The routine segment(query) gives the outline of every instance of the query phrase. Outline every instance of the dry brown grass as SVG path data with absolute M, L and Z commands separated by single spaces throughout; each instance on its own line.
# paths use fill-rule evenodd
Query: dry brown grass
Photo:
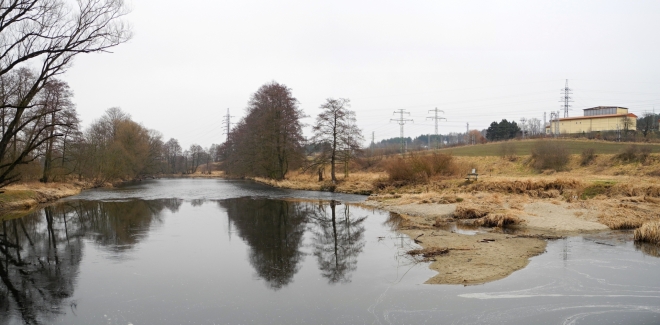
M 516 194 L 524 194 L 532 197 L 551 198 L 560 196 L 565 191 L 571 189 L 580 189 L 584 187 L 584 182 L 573 178 L 529 178 L 531 179 L 492 180 L 476 182 L 470 186 L 470 189 L 476 191 L 483 191 Z
M 459 219 L 474 219 L 483 217 L 489 214 L 492 211 L 485 209 L 481 206 L 469 203 L 462 203 L 457 206 L 455 211 L 452 217 Z
M 432 178 L 439 176 L 450 177 L 462 174 L 462 168 L 456 164 L 453 158 L 450 154 L 442 154 L 436 153 L 423 155 L 424 154 L 410 154 L 408 158 L 393 157 L 387 160 L 384 165 L 390 182 L 398 182 L 403 184 L 426 183 Z
M 385 173 L 367 172 L 358 172 L 349 174 L 349 177 L 345 178 L 344 175 L 338 176 L 338 181 L 336 185 L 327 180 L 322 182 L 318 182 L 318 175 L 313 175 L 300 172 L 290 172 L 285 180 L 276 180 L 264 178 L 254 178 L 255 181 L 275 187 L 303 190 L 330 191 L 355 194 L 368 194 L 372 193 L 376 181 L 385 177 Z
M 431 201 L 431 203 L 446 204 L 450 204 L 460 202 L 464 201 L 462 200 L 464 199 L 456 196 L 448 195 L 450 196 L 442 196 L 433 201 Z
M 653 222 L 648 222 L 644 223 L 641 227 L 635 230 L 634 235 L 634 240 L 637 242 L 643 242 L 656 244 L 660 244 L 660 222 L 656 221 L 651 221 Z
M 0 193 L 0 210 L 6 211 L 11 210 L 29 209 L 40 203 L 44 203 L 56 200 L 60 198 L 78 194 L 84 188 L 92 187 L 87 184 L 78 182 L 74 183 L 50 183 L 29 182 L 23 183 L 13 184 L 4 188 L 2 193 Z
M 639 162 L 644 163 L 649 157 L 652 151 L 652 148 L 648 146 L 639 146 L 635 144 L 632 144 L 623 149 L 619 154 L 614 157 L 619 160 L 626 163 L 635 162 Z
M 660 186 L 656 185 L 639 185 L 628 183 L 622 184 L 616 184 L 610 188 L 608 195 L 613 196 L 618 195 L 630 197 L 641 196 L 660 197 Z
M 414 256 L 420 255 L 425 258 L 431 258 L 435 256 L 447 254 L 450 250 L 448 248 L 428 247 L 429 248 L 417 249 L 408 251 L 407 254 Z
M 519 224 L 523 221 L 515 215 L 508 213 L 495 213 L 493 214 L 489 214 L 482 218 L 475 221 L 474 225 L 478 226 L 487 227 L 505 227 Z
M 644 222 L 648 220 L 648 216 L 643 212 L 623 207 L 605 207 L 604 210 L 598 217 L 599 222 L 603 223 L 611 229 L 615 230 L 622 229 L 634 229 L 640 227 Z
M 530 161 L 532 166 L 539 171 L 550 169 L 557 171 L 566 170 L 571 157 L 568 150 L 563 142 L 546 140 L 537 142 L 532 146 Z

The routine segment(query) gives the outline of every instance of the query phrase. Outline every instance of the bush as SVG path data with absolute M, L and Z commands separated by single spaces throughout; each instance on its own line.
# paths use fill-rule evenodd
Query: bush
M 650 155 L 651 151 L 651 147 L 647 146 L 639 146 L 634 144 L 630 145 L 623 149 L 624 150 L 615 157 L 623 162 L 631 163 L 634 162 L 639 162 L 643 163 L 647 160 Z
M 634 235 L 634 240 L 637 242 L 644 242 L 656 244 L 660 244 L 660 222 L 655 221 L 653 222 L 649 222 L 645 223 L 639 228 L 635 230 Z
M 500 213 L 490 214 L 476 221 L 474 225 L 485 227 L 499 227 L 501 228 L 509 226 L 516 225 L 521 223 L 521 219 L 515 216 L 510 214 Z
M 582 166 L 586 166 L 592 163 L 596 156 L 595 154 L 595 150 L 592 148 L 587 148 L 582 151 L 581 158 L 581 164 Z
M 514 142 L 510 141 L 505 141 L 500 144 L 500 156 L 503 158 L 513 161 L 516 159 L 516 146 Z
M 461 204 L 457 206 L 453 214 L 453 218 L 458 219 L 471 219 L 480 218 L 488 215 L 491 212 L 476 205 L 470 204 L 464 203 L 466 204 Z
M 413 155 L 412 153 L 408 159 L 398 158 L 392 159 L 386 163 L 385 170 L 387 173 L 390 181 L 395 182 L 415 183 L 428 181 L 431 177 L 438 176 L 450 176 L 458 174 L 458 169 L 451 155 L 434 153 L 430 155 Z
M 570 159 L 569 153 L 562 142 L 550 141 L 544 140 L 546 141 L 539 141 L 534 144 L 531 154 L 531 162 L 533 167 L 538 170 L 552 169 L 558 171 L 565 170 Z

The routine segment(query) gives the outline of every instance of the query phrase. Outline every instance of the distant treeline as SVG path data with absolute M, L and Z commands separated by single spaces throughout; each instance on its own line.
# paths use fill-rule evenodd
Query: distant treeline
M 485 142 L 484 131 L 470 130 L 469 134 L 453 132 L 446 134 L 423 134 L 414 138 L 408 137 L 404 137 L 404 146 L 409 149 L 420 149 L 462 145 L 476 143 L 481 143 Z M 382 148 L 400 148 L 402 144 L 402 139 L 399 137 L 395 137 L 382 140 L 376 143 L 369 144 L 369 147 Z

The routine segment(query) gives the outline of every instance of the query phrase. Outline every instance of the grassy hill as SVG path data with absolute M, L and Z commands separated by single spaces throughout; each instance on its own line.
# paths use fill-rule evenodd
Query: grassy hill
M 501 156 L 503 151 L 503 145 L 514 146 L 516 155 L 522 156 L 531 154 L 531 150 L 538 141 L 556 141 L 561 143 L 572 154 L 580 154 L 586 149 L 593 148 L 596 154 L 616 154 L 621 152 L 632 143 L 598 141 L 592 140 L 572 140 L 563 139 L 559 140 L 515 140 L 504 142 L 499 142 L 460 147 L 440 149 L 440 152 L 452 153 L 455 156 Z M 660 144 L 638 144 L 641 146 L 649 146 L 654 154 L 660 152 Z

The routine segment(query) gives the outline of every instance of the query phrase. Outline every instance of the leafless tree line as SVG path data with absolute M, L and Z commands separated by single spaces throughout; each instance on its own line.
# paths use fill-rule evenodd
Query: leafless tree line
M 66 140 L 55 141 L 55 138 L 65 138 L 73 135 L 77 120 L 72 112 L 73 105 L 67 101 L 71 97 L 69 88 L 55 78 L 67 70 L 75 56 L 82 53 L 102 52 L 131 39 L 131 29 L 122 19 L 128 12 L 122 0 L 79 0 L 75 1 L 57 0 L 0 0 L 0 125 L 3 134 L 0 143 L 0 188 L 21 179 L 21 168 L 43 156 L 46 167 L 42 177 L 46 181 L 51 177 L 50 173 L 57 164 L 52 153 L 57 149 L 65 153 Z
M 363 138 L 360 130 L 356 125 L 355 113 L 350 110 L 350 100 L 342 98 L 338 99 L 329 98 L 320 106 L 321 112 L 317 117 L 313 128 L 314 136 L 308 141 L 303 136 L 301 119 L 305 117 L 290 89 L 282 84 L 272 82 L 264 85 L 253 95 L 248 104 L 246 116 L 230 131 L 228 141 L 218 149 L 222 164 L 222 169 L 229 175 L 237 177 L 255 176 L 276 179 L 283 179 L 289 171 L 301 167 L 306 170 L 318 170 L 319 180 L 323 180 L 323 170 L 330 165 L 332 182 L 336 182 L 336 164 L 343 163 L 346 176 L 348 176 L 348 163 L 359 153 Z M 305 152 L 309 148 L 312 152 Z

